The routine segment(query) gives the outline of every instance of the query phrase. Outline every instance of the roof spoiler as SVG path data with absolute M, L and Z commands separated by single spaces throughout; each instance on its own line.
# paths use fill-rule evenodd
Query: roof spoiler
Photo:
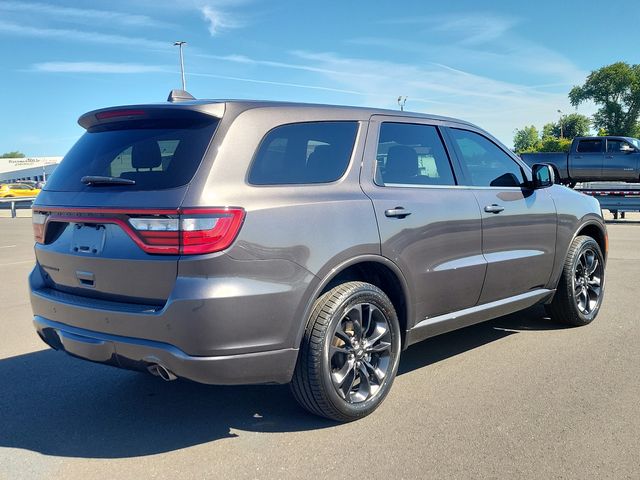
M 178 89 L 174 89 L 170 91 L 167 101 L 172 103 L 184 101 L 195 100 L 195 98 L 191 94 L 184 90 Z

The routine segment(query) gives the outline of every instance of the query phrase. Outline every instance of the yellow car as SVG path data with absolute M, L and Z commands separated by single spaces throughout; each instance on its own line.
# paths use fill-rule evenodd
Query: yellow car
M 0 198 L 23 197 L 36 197 L 40 193 L 40 189 L 35 188 L 30 185 L 26 184 L 16 183 L 10 184 L 4 184 L 0 185 Z

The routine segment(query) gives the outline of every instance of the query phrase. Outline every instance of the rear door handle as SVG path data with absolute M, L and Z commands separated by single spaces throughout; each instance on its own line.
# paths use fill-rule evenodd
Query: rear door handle
M 396 207 L 392 209 L 388 209 L 384 212 L 386 217 L 390 217 L 397 218 L 401 219 L 406 217 L 412 213 L 402 207 Z
M 504 207 L 496 204 L 491 204 L 493 205 L 488 205 L 484 207 L 484 211 L 488 213 L 492 213 L 496 214 L 502 212 L 504 209 Z
M 582 156 L 576 155 L 572 158 L 577 159 L 582 159 Z

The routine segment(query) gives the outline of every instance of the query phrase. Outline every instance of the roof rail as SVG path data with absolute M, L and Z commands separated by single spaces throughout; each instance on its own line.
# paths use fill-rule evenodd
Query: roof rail
M 174 89 L 170 91 L 167 101 L 173 103 L 182 101 L 195 100 L 195 98 L 191 94 L 184 90 L 178 89 Z

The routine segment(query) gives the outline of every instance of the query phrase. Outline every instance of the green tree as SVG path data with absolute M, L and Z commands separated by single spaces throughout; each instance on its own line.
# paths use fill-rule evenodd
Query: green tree
M 593 123 L 596 128 L 604 128 L 610 135 L 626 135 L 631 136 L 636 134 L 638 129 L 638 118 L 640 114 L 640 65 L 630 65 L 624 62 L 618 62 L 591 72 L 583 86 L 575 86 L 568 95 L 572 105 L 577 106 L 582 103 L 590 100 L 600 106 L 599 110 L 593 115 Z
M 587 116 L 576 113 L 572 113 L 567 115 L 562 116 L 559 122 L 544 124 L 542 138 L 550 137 L 559 138 L 565 138 L 572 139 L 579 136 L 585 136 L 589 134 L 589 132 L 591 121 Z
M 10 151 L 12 152 L 8 152 L 1 155 L 0 158 L 24 158 L 25 156 L 26 155 L 21 152 L 17 151 Z
M 559 132 L 560 130 L 558 124 L 554 123 L 548 123 L 543 126 L 542 137 L 543 139 L 551 137 L 555 138 L 559 138 Z M 557 134 L 554 132 L 558 132 Z
M 541 141 L 539 146 L 536 152 L 569 152 L 572 142 L 572 140 L 565 138 L 546 137 Z
M 608 136 L 608 132 L 603 128 L 600 128 L 597 133 L 597 136 Z
M 532 126 L 526 126 L 521 129 L 517 129 L 514 135 L 514 149 L 517 153 L 521 153 L 527 151 L 535 151 L 538 144 L 540 142 L 538 132 L 535 126 L 531 125 Z

